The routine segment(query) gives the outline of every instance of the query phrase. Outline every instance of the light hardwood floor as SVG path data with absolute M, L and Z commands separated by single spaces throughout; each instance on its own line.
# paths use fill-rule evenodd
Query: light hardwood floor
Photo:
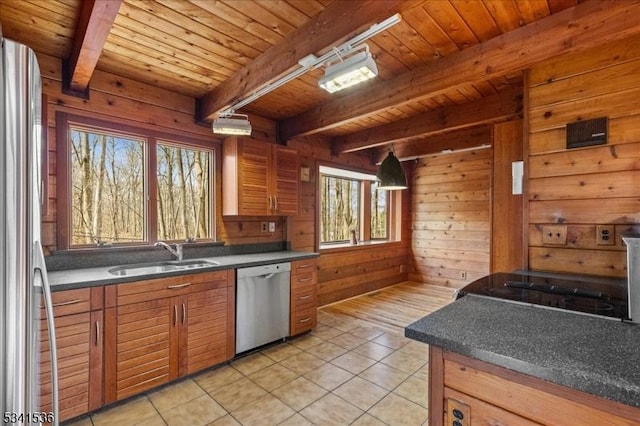
M 454 289 L 413 282 L 406 282 L 325 306 L 320 308 L 320 313 L 341 314 L 356 318 L 367 322 L 371 325 L 389 332 L 404 334 L 404 327 L 453 301 Z

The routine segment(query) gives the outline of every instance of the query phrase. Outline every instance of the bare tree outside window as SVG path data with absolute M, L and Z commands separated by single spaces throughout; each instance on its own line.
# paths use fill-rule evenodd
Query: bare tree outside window
M 322 179 L 321 186 L 321 243 L 348 241 L 352 230 L 359 232 L 360 200 L 360 182 L 356 180 L 334 177 L 333 176 L 321 175 Z
M 71 146 L 71 196 L 72 226 L 71 245 L 77 245 L 134 242 L 145 242 L 144 211 L 144 141 L 119 135 L 112 135 L 82 128 L 72 128 L 70 132 Z
M 387 197 L 388 193 L 386 190 L 378 190 L 378 183 L 374 181 L 375 182 L 371 182 L 371 239 L 388 239 L 388 201 Z
M 158 211 L 158 238 L 162 240 L 179 240 L 211 238 L 210 216 L 210 191 L 209 172 L 211 153 L 206 151 L 174 146 L 163 143 L 157 146 Z

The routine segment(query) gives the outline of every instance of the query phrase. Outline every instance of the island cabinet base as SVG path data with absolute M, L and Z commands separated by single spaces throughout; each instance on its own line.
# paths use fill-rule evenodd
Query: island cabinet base
M 598 425 L 640 425 L 640 409 L 603 399 L 595 396 L 447 351 L 431 345 L 429 355 L 429 426 L 450 425 L 462 426 L 479 425 Z

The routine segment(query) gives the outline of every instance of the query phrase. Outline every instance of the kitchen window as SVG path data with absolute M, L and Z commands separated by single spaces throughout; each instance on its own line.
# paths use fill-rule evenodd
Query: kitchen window
M 201 142 L 175 138 L 140 129 L 77 117 L 58 113 L 58 137 L 68 142 L 60 145 L 58 155 L 58 217 L 58 247 L 62 249 L 118 245 L 147 245 L 159 240 L 168 241 L 197 241 L 214 239 L 213 216 L 213 149 Z
M 390 241 L 395 240 L 394 236 L 400 234 L 395 232 L 395 228 L 390 230 L 390 214 L 395 204 L 391 201 L 391 192 L 377 189 L 377 183 L 374 175 L 326 166 L 320 166 L 319 173 L 320 178 L 319 183 L 320 200 L 319 207 L 320 248 L 328 248 L 342 244 L 349 244 L 354 230 L 359 243 L 369 243 L 377 241 Z

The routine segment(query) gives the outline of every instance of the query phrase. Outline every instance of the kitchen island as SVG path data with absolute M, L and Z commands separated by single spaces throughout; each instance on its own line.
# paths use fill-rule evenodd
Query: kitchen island
M 405 330 L 406 337 L 430 344 L 429 388 L 430 425 L 509 424 L 640 425 L 640 326 L 620 321 L 472 295 L 467 296 L 409 325 Z

